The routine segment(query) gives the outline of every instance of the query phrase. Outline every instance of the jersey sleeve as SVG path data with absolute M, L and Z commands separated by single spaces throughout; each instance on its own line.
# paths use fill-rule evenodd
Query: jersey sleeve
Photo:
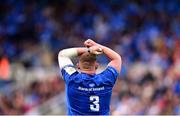
M 101 77 L 101 78 L 103 82 L 104 83 L 108 83 L 112 85 L 113 86 L 114 85 L 119 74 L 116 69 L 110 66 L 108 66 L 103 72 L 98 75 Z
M 78 73 L 78 72 L 73 65 L 67 65 L 61 69 L 61 73 L 63 78 L 66 83 L 68 83 L 71 78 L 72 75 Z

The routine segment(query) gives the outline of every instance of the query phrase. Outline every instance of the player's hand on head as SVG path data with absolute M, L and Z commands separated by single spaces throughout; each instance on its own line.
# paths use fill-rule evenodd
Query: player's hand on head
M 86 47 L 90 47 L 96 45 L 97 45 L 97 43 L 90 39 L 89 39 L 85 41 L 84 44 Z
M 98 55 L 103 53 L 102 48 L 101 48 L 97 45 L 93 45 L 95 46 L 92 46 L 89 48 L 91 53 L 94 54 Z

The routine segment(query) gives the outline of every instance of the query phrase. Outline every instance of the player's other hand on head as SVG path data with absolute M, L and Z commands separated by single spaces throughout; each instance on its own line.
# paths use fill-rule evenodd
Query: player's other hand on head
M 84 44 L 86 47 L 90 47 L 96 45 L 97 45 L 97 43 L 90 39 L 89 39 L 85 41 Z
M 102 49 L 97 45 L 95 45 L 90 47 L 89 48 L 91 53 L 98 55 L 103 53 Z

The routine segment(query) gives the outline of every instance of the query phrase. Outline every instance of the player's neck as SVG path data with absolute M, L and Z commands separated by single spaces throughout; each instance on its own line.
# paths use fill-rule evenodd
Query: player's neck
M 94 70 L 83 69 L 79 70 L 83 73 L 89 74 L 92 75 L 93 75 L 97 72 Z

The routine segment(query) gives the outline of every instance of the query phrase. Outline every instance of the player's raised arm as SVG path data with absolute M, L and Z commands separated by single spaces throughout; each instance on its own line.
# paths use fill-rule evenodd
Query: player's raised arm
M 110 60 L 109 64 L 107 65 L 110 66 L 114 67 L 119 73 L 121 69 L 121 65 L 122 63 L 120 55 L 111 49 L 105 46 L 99 44 L 90 39 L 89 39 L 85 41 L 84 44 L 85 46 L 89 47 L 96 46 L 100 48 L 101 50 L 102 48 L 102 51 Z
M 61 69 L 65 67 L 67 65 L 73 65 L 72 61 L 71 60 L 72 57 L 76 57 L 79 56 L 85 52 L 86 52 L 89 50 L 85 47 L 79 47 L 77 48 L 70 48 L 61 50 L 58 55 L 58 59 L 59 65 Z

